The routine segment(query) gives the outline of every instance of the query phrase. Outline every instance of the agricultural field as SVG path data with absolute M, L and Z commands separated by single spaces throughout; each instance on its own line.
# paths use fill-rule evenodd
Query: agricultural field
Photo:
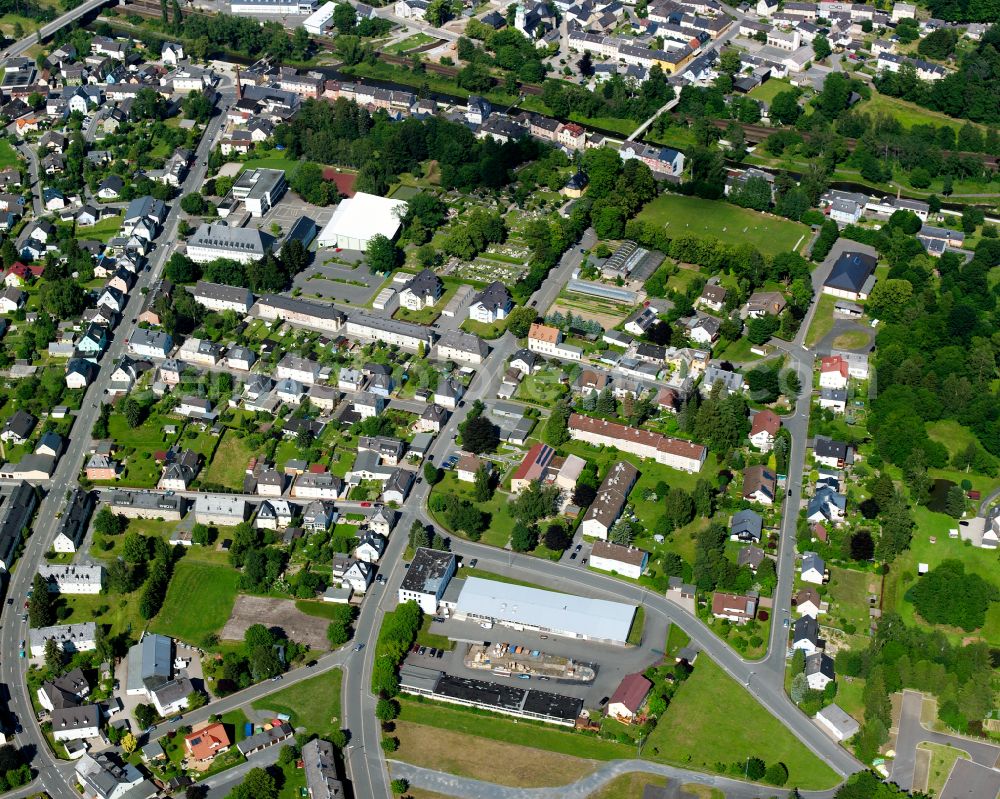
M 806 241 L 809 231 L 805 225 L 721 202 L 673 194 L 664 194 L 647 204 L 637 217 L 643 221 L 664 226 L 668 236 L 691 235 L 716 238 L 730 244 L 750 244 L 768 256 L 796 249 Z

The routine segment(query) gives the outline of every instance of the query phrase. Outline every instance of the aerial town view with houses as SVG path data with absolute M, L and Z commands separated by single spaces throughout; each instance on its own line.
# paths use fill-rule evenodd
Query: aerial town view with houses
M 968 0 L 841 2 L 648 0 L 0 0 L 0 795 L 14 799 L 863 799 L 999 799 L 1000 775 L 1000 6 Z

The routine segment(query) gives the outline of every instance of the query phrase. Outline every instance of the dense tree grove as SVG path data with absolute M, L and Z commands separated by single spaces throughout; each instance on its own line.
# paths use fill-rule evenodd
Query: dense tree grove
M 985 238 L 976 246 L 975 255 L 967 264 L 955 253 L 946 253 L 938 260 L 925 255 L 916 239 L 891 224 L 876 233 L 848 226 L 842 234 L 875 245 L 890 265 L 889 280 L 909 282 L 909 292 L 899 283 L 891 297 L 880 298 L 885 321 L 879 328 L 875 363 L 879 382 L 879 395 L 873 400 L 868 427 L 874 437 L 879 456 L 903 468 L 945 466 L 949 456 L 943 445 L 928 438 L 924 424 L 939 419 L 953 419 L 972 429 L 979 441 L 951 459 L 955 466 L 994 474 L 997 466 L 989 454 L 1000 457 L 1000 404 L 994 383 L 998 346 L 996 300 L 987 278 L 990 269 L 1000 264 L 1000 240 Z
M 546 146 L 531 138 L 500 144 L 491 139 L 479 140 L 464 126 L 435 117 L 420 120 L 412 118 L 393 123 L 385 113 L 370 114 L 355 103 L 340 98 L 334 103 L 311 100 L 306 102 L 291 122 L 278 128 L 275 135 L 276 143 L 287 145 L 291 156 L 321 163 L 336 163 L 360 169 L 356 190 L 385 195 L 391 182 L 402 172 L 422 173 L 421 161 L 434 160 L 439 164 L 442 187 L 469 191 L 502 187 L 509 182 L 514 168 L 537 157 Z
M 907 593 L 906 598 L 911 601 L 919 614 L 928 622 L 959 627 L 967 632 L 983 627 L 990 603 L 1000 599 L 1000 593 L 996 586 L 974 573 L 966 574 L 964 564 L 958 560 L 949 559 L 944 561 L 925 575 Z
M 865 678 L 864 700 L 865 720 L 861 730 L 854 740 L 855 750 L 862 762 L 870 762 L 886 739 L 891 720 L 891 694 L 906 687 L 934 694 L 938 699 L 938 717 L 959 731 L 981 732 L 983 720 L 993 707 L 992 668 L 989 645 L 982 641 L 953 645 L 942 631 L 907 627 L 899 616 L 887 614 L 882 617 L 870 645 L 860 650 L 841 649 L 836 656 L 837 675 Z

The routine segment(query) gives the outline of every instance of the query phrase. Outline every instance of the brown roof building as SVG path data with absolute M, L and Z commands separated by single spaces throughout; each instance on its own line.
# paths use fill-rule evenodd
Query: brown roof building
M 679 439 L 667 437 L 655 432 L 627 426 L 574 413 L 570 417 L 568 427 L 571 438 L 587 441 L 598 446 L 608 446 L 659 462 L 677 469 L 692 472 L 699 472 L 708 451 L 704 446 Z
M 632 721 L 652 688 L 652 683 L 641 674 L 629 674 L 624 677 L 608 703 L 608 713 L 622 720 Z
M 714 617 L 726 619 L 735 623 L 741 624 L 753 619 L 756 613 L 756 599 L 752 596 L 747 596 L 716 592 L 712 596 L 712 612 Z
M 232 745 L 223 723 L 215 723 L 204 727 L 186 736 L 184 740 L 187 753 L 196 761 L 210 760 L 220 753 L 226 750 Z

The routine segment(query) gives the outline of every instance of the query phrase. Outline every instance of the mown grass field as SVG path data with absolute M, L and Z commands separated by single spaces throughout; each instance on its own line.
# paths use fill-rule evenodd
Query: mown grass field
M 668 236 L 691 235 L 716 238 L 730 244 L 750 244 L 765 254 L 772 255 L 793 250 L 805 242 L 809 232 L 807 226 L 722 202 L 673 194 L 664 194 L 648 203 L 639 214 L 639 220 L 665 226 Z
M 332 669 L 314 677 L 297 683 L 252 703 L 252 707 L 257 710 L 268 710 L 277 713 L 284 713 L 290 716 L 292 726 L 305 728 L 308 733 L 314 733 L 322 737 L 327 737 L 341 728 L 341 687 L 343 674 L 340 669 Z
M 190 562 L 183 559 L 176 565 L 163 607 L 153 620 L 151 630 L 197 645 L 209 634 L 219 632 L 231 614 L 237 592 L 238 572 L 230 567 Z
M 224 433 L 210 465 L 206 470 L 202 478 L 204 482 L 216 484 L 235 489 L 242 489 L 247 462 L 253 454 L 243 439 L 240 438 L 231 430 Z
M 910 548 L 895 559 L 885 581 L 884 611 L 899 613 L 907 624 L 929 627 L 916 613 L 914 607 L 904 596 L 909 588 L 917 582 L 917 565 L 924 562 L 932 569 L 945 559 L 957 559 L 963 563 L 967 573 L 975 573 L 996 584 L 997 580 L 997 557 L 996 552 L 967 545 L 959 539 L 950 539 L 947 532 L 957 524 L 956 520 L 943 514 L 932 512 L 922 505 L 912 509 L 916 525 Z M 1000 645 L 1000 603 L 993 602 L 987 612 L 984 627 L 970 633 L 954 628 L 936 626 L 935 629 L 942 629 L 956 645 L 967 637 L 980 636 L 993 646 Z M 930 542 L 931 537 L 936 539 L 935 543 Z
M 783 762 L 789 771 L 788 784 L 804 790 L 828 789 L 839 782 L 837 775 L 797 740 L 791 731 L 769 713 L 741 686 L 730 678 L 713 661 L 700 657 L 693 673 L 680 688 L 643 749 L 643 757 L 711 773 L 715 770 L 715 764 L 741 762 L 752 756 L 762 757 L 766 763 Z M 719 708 L 725 708 L 725 713 L 715 712 Z

